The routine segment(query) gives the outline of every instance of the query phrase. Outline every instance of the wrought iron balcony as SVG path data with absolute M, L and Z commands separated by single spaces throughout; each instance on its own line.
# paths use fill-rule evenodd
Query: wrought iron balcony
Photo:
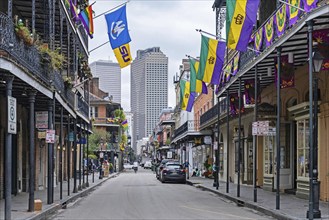
M 197 131 L 196 129 L 199 125 L 200 122 L 197 120 L 198 121 L 193 120 L 189 120 L 187 121 L 181 126 L 177 129 L 175 129 L 172 139 L 175 137 L 176 137 L 187 132 L 190 132 Z
M 220 113 L 220 115 L 226 114 L 227 110 L 227 102 L 225 97 L 223 100 L 222 100 L 206 112 L 202 115 L 201 114 L 200 121 L 200 127 L 204 126 L 204 125 L 213 120 L 217 119 L 218 115 L 218 104 L 220 105 L 219 109 Z

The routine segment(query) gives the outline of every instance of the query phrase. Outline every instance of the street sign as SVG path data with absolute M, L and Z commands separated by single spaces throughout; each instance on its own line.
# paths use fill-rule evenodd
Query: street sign
M 74 134 L 75 133 L 71 132 L 69 134 L 69 141 L 72 142 L 74 141 Z
M 8 97 L 8 133 L 15 134 L 17 133 L 16 116 L 16 98 L 9 96 Z
M 218 142 L 216 140 L 213 145 L 213 149 L 216 150 L 218 150 Z
M 46 143 L 55 143 L 55 130 L 46 130 Z
M 36 113 L 35 111 L 36 128 L 41 129 L 47 129 L 48 127 L 48 112 L 46 111 L 37 111 Z
M 204 143 L 207 144 L 211 144 L 212 138 L 211 140 L 211 136 L 205 136 L 204 139 Z

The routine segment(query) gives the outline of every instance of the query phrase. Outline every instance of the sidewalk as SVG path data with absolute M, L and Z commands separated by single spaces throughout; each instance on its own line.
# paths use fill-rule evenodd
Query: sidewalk
M 278 219 L 306 219 L 306 212 L 308 209 L 308 200 L 300 199 L 293 195 L 282 193 L 280 195 L 280 210 L 276 210 L 276 192 L 272 192 L 257 188 L 257 203 L 253 202 L 253 186 L 240 185 L 240 197 L 237 197 L 237 184 L 231 183 L 229 185 L 229 193 L 226 193 L 226 182 L 220 182 L 218 191 L 213 185 L 214 180 L 212 179 L 197 177 L 190 177 L 187 181 L 187 183 L 201 189 L 213 192 L 220 196 L 230 200 L 236 203 L 240 206 L 244 206 L 249 208 L 254 209 L 267 215 L 272 216 Z M 320 202 L 320 207 L 321 215 L 322 219 L 329 219 L 329 202 Z
M 25 193 L 20 193 L 16 196 L 12 196 L 12 207 L 11 218 L 16 220 L 17 219 L 28 219 L 30 220 L 45 219 L 53 212 L 60 209 L 67 204 L 87 194 L 93 190 L 105 181 L 111 178 L 116 177 L 120 173 L 114 173 L 109 175 L 109 177 L 104 177 L 103 179 L 99 179 L 98 173 L 94 173 L 94 183 L 93 183 L 91 173 L 88 177 L 89 187 L 85 187 L 80 190 L 79 189 L 77 193 L 73 193 L 73 179 L 70 179 L 70 196 L 68 196 L 68 186 L 67 181 L 63 182 L 62 195 L 63 200 L 60 200 L 60 187 L 59 182 L 54 189 L 54 203 L 47 205 L 47 190 L 35 191 L 35 199 L 42 199 L 42 211 L 28 212 L 28 204 L 29 194 L 24 192 Z M 5 203 L 4 199 L 0 199 L 0 219 L 4 219 L 4 207 Z M 77 179 L 77 189 L 79 185 L 79 179 Z M 80 183 L 83 184 L 82 178 Z M 87 182 L 85 176 L 85 184 Z

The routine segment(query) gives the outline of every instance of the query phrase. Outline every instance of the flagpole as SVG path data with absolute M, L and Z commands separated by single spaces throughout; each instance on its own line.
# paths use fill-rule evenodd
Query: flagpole
M 108 43 L 110 42 L 108 41 L 100 45 L 95 48 L 91 49 L 93 50 L 87 51 L 90 53 L 99 48 L 107 44 Z
M 105 14 L 118 8 L 128 3 L 130 0 L 128 0 L 128 1 L 121 4 L 107 11 L 105 11 L 105 12 L 98 15 L 93 18 L 94 19 L 95 19 Z
M 288 5 L 292 7 L 300 10 L 304 12 L 305 12 L 305 10 L 297 6 L 291 4 L 282 0 L 277 0 L 280 2 L 284 4 Z
M 197 61 L 198 61 L 200 60 L 196 58 L 186 54 L 185 56 L 189 58 L 191 58 Z

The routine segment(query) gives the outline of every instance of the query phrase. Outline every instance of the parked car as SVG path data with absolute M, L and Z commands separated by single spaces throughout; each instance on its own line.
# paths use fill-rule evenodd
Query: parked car
M 160 181 L 163 183 L 167 181 L 176 182 L 186 183 L 186 175 L 184 167 L 179 163 L 177 162 L 167 162 L 163 167 L 163 168 L 160 172 Z
M 133 165 L 129 163 L 126 163 L 122 166 L 124 166 L 124 169 L 132 169 Z
M 152 167 L 152 162 L 150 161 L 146 161 L 144 165 L 144 169 L 151 169 Z
M 156 178 L 159 179 L 160 175 L 160 171 L 162 170 L 164 166 L 167 162 L 172 161 L 171 159 L 164 159 L 159 163 L 157 164 L 155 168 Z

